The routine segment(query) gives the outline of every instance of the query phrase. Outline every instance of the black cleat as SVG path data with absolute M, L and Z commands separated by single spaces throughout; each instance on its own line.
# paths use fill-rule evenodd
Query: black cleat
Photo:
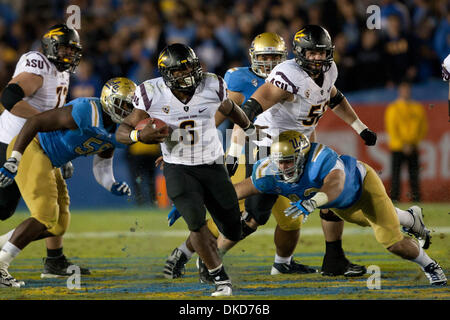
M 317 273 L 318 271 L 314 268 L 298 263 L 292 258 L 291 259 L 290 264 L 284 263 L 274 263 L 271 270 L 271 275 L 286 274 L 304 274 Z
M 71 262 L 63 255 L 61 257 L 55 258 L 48 257 L 43 259 L 44 265 L 44 270 L 42 274 L 41 273 L 41 278 L 52 278 L 67 277 L 73 275 L 74 271 L 68 272 L 67 269 L 72 266 L 78 267 L 81 275 L 90 275 L 91 273 L 89 269 L 76 265 Z
M 326 255 L 323 262 L 321 274 L 324 276 L 328 276 L 332 277 L 337 276 L 353 277 L 357 277 L 362 276 L 367 273 L 365 266 L 354 264 L 349 261 L 345 257 L 337 260 L 333 259 L 326 259 Z
M 166 264 L 165 264 L 163 273 L 165 278 L 170 279 L 180 278 L 184 275 L 185 271 L 185 264 L 187 263 L 188 259 L 185 253 L 176 247 L 172 252 L 171 254 L 166 261 Z

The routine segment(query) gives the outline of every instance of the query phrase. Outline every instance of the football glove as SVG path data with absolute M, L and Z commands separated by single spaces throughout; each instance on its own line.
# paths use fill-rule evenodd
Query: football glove
M 376 144 L 377 137 L 376 133 L 367 128 L 360 133 L 361 138 L 365 141 L 365 144 L 369 146 L 372 146 Z
M 71 161 L 65 163 L 61 168 L 62 175 L 64 179 L 68 179 L 72 177 L 74 171 L 74 167 Z
M 122 196 L 124 195 L 131 196 L 131 190 L 127 183 L 125 182 L 115 182 L 112 186 L 110 192 L 118 196 Z
M 292 206 L 288 208 L 284 211 L 285 215 L 294 219 L 303 214 L 304 215 L 303 222 L 307 222 L 306 221 L 310 213 L 313 212 L 317 205 L 315 200 L 310 199 L 308 200 L 300 200 L 296 202 L 292 202 L 290 203 Z
M 238 168 L 238 163 L 239 159 L 240 158 L 229 155 L 227 155 L 226 158 L 226 166 L 229 176 L 232 177 L 236 172 Z
M 173 225 L 175 223 L 177 219 L 181 217 L 181 215 L 175 206 L 174 205 L 172 209 L 169 213 L 168 216 L 168 225 L 169 227 Z
M 7 159 L 2 168 L 0 168 L 0 187 L 5 187 L 13 183 L 15 177 L 17 173 L 18 165 L 19 163 L 17 159 L 13 157 L 11 157 Z

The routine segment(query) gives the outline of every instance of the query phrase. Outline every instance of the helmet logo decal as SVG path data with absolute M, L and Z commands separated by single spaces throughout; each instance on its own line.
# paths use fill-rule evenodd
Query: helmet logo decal
M 165 52 L 161 53 L 161 54 L 158 59 L 158 66 L 163 66 L 163 67 L 167 66 L 163 63 L 167 58 L 167 55 L 166 57 Z
M 168 106 L 164 106 L 162 107 L 163 113 L 164 111 L 167 115 L 169 113 L 170 109 L 170 107 Z
M 295 40 L 297 41 L 306 36 L 307 35 L 302 32 L 306 29 L 302 29 L 296 33 L 294 39 Z
M 44 35 L 44 38 L 51 38 L 56 39 L 58 35 L 61 35 L 65 34 L 61 31 L 59 30 L 63 29 L 61 27 L 56 29 L 51 30 Z

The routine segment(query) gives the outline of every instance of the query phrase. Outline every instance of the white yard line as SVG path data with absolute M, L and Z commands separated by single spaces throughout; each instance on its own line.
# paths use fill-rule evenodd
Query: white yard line
M 168 230 L 166 231 L 137 231 L 133 232 L 129 231 L 110 231 L 92 232 L 70 233 L 66 233 L 63 237 L 67 239 L 86 238 L 101 239 L 123 237 L 131 237 L 135 238 L 150 237 L 187 237 L 188 232 L 183 230 Z M 344 235 L 374 234 L 371 228 L 344 228 Z M 307 228 L 307 227 L 301 230 L 301 235 L 322 235 L 322 229 L 317 227 L 313 228 Z M 274 229 L 270 228 L 264 228 L 254 233 L 251 237 L 273 235 Z M 432 236 L 436 236 L 441 233 L 446 234 L 450 233 L 450 227 L 439 227 L 435 228 L 432 228 Z

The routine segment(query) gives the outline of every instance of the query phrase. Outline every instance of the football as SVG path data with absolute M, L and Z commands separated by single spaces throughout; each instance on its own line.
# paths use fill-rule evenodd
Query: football
M 157 118 L 150 118 L 150 117 L 142 120 L 136 125 L 135 129 L 140 130 L 142 130 L 148 123 L 152 121 L 152 127 L 155 129 L 157 129 L 167 125 L 165 122 Z M 164 133 L 169 133 L 169 128 L 164 129 L 161 133 L 166 134 Z

